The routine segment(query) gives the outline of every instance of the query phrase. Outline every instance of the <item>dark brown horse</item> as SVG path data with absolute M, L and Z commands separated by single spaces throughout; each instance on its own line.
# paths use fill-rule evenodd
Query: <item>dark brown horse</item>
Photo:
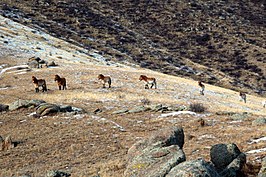
M 247 98 L 246 93 L 242 92 L 239 92 L 240 101 L 241 100 L 243 100 L 246 104 L 246 96 Z
M 44 91 L 42 92 L 47 91 L 46 81 L 43 79 L 38 79 L 34 76 L 32 76 L 32 81 L 35 87 L 35 91 L 38 92 L 39 92 L 39 87 L 42 86 L 42 91 Z
M 55 76 L 54 80 L 58 82 L 57 83 L 59 88 L 60 91 L 61 89 L 61 85 L 63 90 L 64 90 L 68 89 L 66 87 L 66 79 L 65 78 L 61 78 L 59 75 L 55 75 Z
M 98 77 L 98 79 L 102 81 L 103 87 L 104 88 L 105 88 L 105 84 L 108 83 L 108 88 L 111 88 L 111 77 L 109 76 L 104 76 L 103 74 L 99 74 Z
M 144 75 L 140 75 L 139 80 L 142 81 L 142 80 L 146 82 L 145 87 L 145 89 L 149 89 L 149 84 L 151 84 L 151 88 L 150 86 L 151 89 L 154 85 L 156 90 L 157 89 L 157 85 L 156 80 L 154 77 L 148 77 Z
M 203 95 L 204 95 L 205 85 L 200 81 L 198 81 L 198 85 L 199 85 L 201 89 L 200 90 L 200 94 Z

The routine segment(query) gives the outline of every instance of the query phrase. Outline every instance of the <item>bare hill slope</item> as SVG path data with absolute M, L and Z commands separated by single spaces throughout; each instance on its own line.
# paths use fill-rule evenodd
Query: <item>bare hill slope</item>
M 63 1 L 51 0 L 26 0 L 22 2 L 3 0 L 0 5 L 0 13 L 21 23 L 39 28 L 57 37 L 82 46 L 88 50 L 95 49 L 99 51 L 110 60 L 123 63 L 134 63 L 143 67 L 174 75 L 188 76 L 194 79 L 229 88 L 255 93 L 265 94 L 266 87 L 265 82 L 266 69 L 265 28 L 265 0 L 252 0 L 244 1 L 236 0 L 230 1 L 216 0 L 206 1 L 202 0 L 160 1 L 79 1 L 67 0 Z

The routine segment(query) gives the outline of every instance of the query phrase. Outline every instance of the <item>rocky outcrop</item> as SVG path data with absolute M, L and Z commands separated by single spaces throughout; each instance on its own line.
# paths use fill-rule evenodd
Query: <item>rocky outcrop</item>
M 160 176 L 171 177 L 188 177 L 192 176 L 199 177 L 203 176 L 218 177 L 235 177 L 243 175 L 241 171 L 246 162 L 246 155 L 240 151 L 235 144 L 217 144 L 212 147 L 210 152 L 211 162 L 208 162 L 203 159 L 201 159 L 186 161 L 186 157 L 182 149 L 184 144 L 184 136 L 183 129 L 179 127 L 174 127 L 158 131 L 149 137 L 134 144 L 128 151 L 128 164 L 124 176 L 133 177 L 147 176 L 148 177 Z
M 60 107 L 54 104 L 47 103 L 43 103 L 39 105 L 36 109 L 36 114 L 42 116 L 44 116 L 52 113 L 56 113 L 60 111 Z
M 210 151 L 211 161 L 214 165 L 217 170 L 221 176 L 236 176 L 240 174 L 243 167 L 246 162 L 246 155 L 240 151 L 236 145 L 234 144 L 219 144 L 212 146 L 212 147 Z
M 21 108 L 25 108 L 36 107 L 43 103 L 45 103 L 45 101 L 41 100 L 22 100 L 20 99 L 14 102 L 9 105 L 9 108 L 11 111 L 16 110 Z
M 210 177 L 219 177 L 219 175 L 214 167 L 211 163 L 209 163 L 202 159 L 198 159 L 198 160 L 187 161 L 180 164 L 173 168 L 166 176 L 167 177 L 192 177 L 190 176 L 197 177 L 207 176 Z
M 138 142 L 131 147 L 128 152 L 129 163 L 125 172 L 125 176 L 144 176 L 148 177 L 155 176 L 164 176 L 169 173 L 173 167 L 182 162 L 186 160 L 186 158 L 182 148 L 184 144 L 184 136 L 183 129 L 179 127 L 178 128 L 170 128 L 162 130 L 159 132 L 154 133 L 151 137 Z
M 38 117 L 48 115 L 53 113 L 62 112 L 69 112 L 80 113 L 84 113 L 85 111 L 83 109 L 75 107 L 68 105 L 59 105 L 48 103 L 42 100 L 22 100 L 20 99 L 10 104 L 9 107 L 11 111 L 20 109 L 21 108 L 34 108 L 36 109 L 36 113 L 33 114 L 34 117 Z

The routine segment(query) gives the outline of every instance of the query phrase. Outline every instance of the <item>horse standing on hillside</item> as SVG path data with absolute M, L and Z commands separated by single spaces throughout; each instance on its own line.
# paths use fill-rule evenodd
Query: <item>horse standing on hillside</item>
M 43 79 L 38 79 L 34 76 L 32 76 L 32 81 L 35 87 L 35 91 L 38 92 L 39 92 L 39 87 L 42 86 L 42 91 L 44 91 L 42 92 L 47 91 L 46 81 Z
M 107 88 L 105 86 L 106 83 L 108 83 L 108 88 L 111 88 L 111 77 L 109 76 L 104 76 L 103 74 L 99 74 L 98 77 L 98 79 L 102 81 L 103 87 L 103 88 Z
M 203 95 L 204 95 L 205 85 L 200 81 L 198 81 L 198 85 L 200 86 L 200 94 Z
M 61 78 L 59 75 L 55 75 L 54 81 L 58 81 L 57 82 L 59 89 L 60 91 L 61 89 L 61 85 L 63 90 L 64 90 L 68 89 L 66 87 L 66 79 L 65 78 Z
M 262 103 L 263 108 L 265 108 L 266 106 L 266 100 L 263 100 Z
M 139 81 L 143 81 L 142 80 L 146 82 L 145 87 L 145 89 L 149 89 L 149 84 L 151 84 L 151 88 L 150 86 L 151 89 L 154 85 L 155 89 L 157 89 L 157 85 L 156 80 L 154 77 L 148 77 L 144 75 L 140 75 L 139 80 Z
M 240 101 L 243 100 L 246 104 L 246 97 L 247 99 L 246 93 L 242 92 L 239 92 Z

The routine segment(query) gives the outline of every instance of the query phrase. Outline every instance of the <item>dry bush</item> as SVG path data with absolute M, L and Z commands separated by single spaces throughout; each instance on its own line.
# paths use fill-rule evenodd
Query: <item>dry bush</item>
M 193 103 L 189 105 L 189 110 L 194 112 L 201 113 L 206 111 L 206 107 L 203 107 L 205 106 L 201 103 Z

